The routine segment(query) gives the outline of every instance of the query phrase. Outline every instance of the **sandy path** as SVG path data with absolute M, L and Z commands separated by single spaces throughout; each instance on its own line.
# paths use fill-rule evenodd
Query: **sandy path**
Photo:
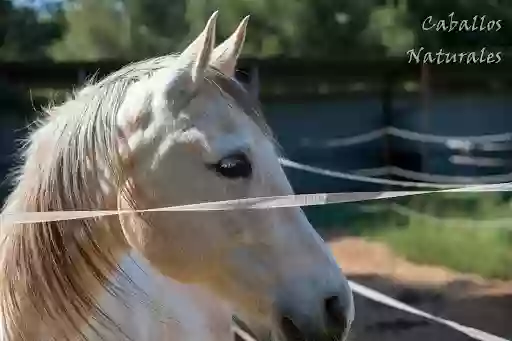
M 416 265 L 398 257 L 383 244 L 352 237 L 343 238 L 327 238 L 337 260 L 350 279 L 373 288 L 414 306 L 439 316 L 498 335 L 512 340 L 512 282 L 489 280 L 473 275 L 461 274 L 441 267 Z M 470 338 L 442 326 L 426 321 L 421 318 L 394 310 L 360 297 L 356 297 L 356 318 L 351 340 L 360 341 L 424 341 L 428 340 L 445 341 L 471 340 Z

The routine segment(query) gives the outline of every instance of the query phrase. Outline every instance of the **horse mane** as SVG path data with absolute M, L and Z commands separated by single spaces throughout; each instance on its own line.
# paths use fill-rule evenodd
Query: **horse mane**
M 86 339 L 81 330 L 89 324 L 92 315 L 100 324 L 107 325 L 112 322 L 101 310 L 96 301 L 94 287 L 112 292 L 115 288 L 109 277 L 120 268 L 116 260 L 125 245 L 117 217 L 65 221 L 45 222 L 25 224 L 2 225 L 0 229 L 0 338 L 8 340 L 37 340 L 48 331 L 50 339 L 69 340 Z M 116 115 L 125 97 L 128 87 L 158 70 L 172 65 L 176 56 L 164 56 L 129 65 L 97 82 L 92 81 L 61 105 L 48 108 L 25 142 L 21 156 L 21 166 L 13 172 L 14 187 L 3 208 L 3 213 L 74 210 L 114 209 L 118 192 L 129 177 L 118 149 L 118 137 Z M 262 118 L 257 104 L 239 83 L 211 68 L 205 78 L 257 122 L 267 135 L 271 135 Z M 135 202 L 130 192 L 123 193 L 135 209 Z M 34 330 L 34 325 L 51 326 L 52 330 Z M 99 189 L 106 186 L 111 195 L 101 195 Z M 99 170 L 108 172 L 108 180 Z

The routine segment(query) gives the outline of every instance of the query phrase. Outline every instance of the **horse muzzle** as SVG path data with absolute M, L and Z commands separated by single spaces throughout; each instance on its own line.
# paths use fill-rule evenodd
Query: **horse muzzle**
M 336 296 L 329 296 L 324 299 L 322 303 L 323 309 L 321 319 L 311 319 L 305 318 L 304 314 L 294 314 L 293 312 L 284 310 L 282 312 L 275 315 L 275 325 L 280 337 L 274 338 L 270 338 L 271 340 L 294 341 L 340 341 L 345 340 L 349 332 L 351 323 L 350 311 L 351 307 L 346 305 L 343 300 Z M 253 333 L 251 329 L 241 320 L 234 318 L 235 323 L 237 324 L 244 335 L 235 334 L 235 341 L 267 341 L 269 337 L 258 337 L 259 333 Z

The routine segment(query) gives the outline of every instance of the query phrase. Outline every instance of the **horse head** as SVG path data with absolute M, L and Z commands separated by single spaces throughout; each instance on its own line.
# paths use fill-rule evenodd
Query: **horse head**
M 260 111 L 258 106 L 234 78 L 237 61 L 243 46 L 248 18 L 244 19 L 231 37 L 215 48 L 215 27 L 218 13 L 214 13 L 199 36 L 169 65 L 131 85 L 117 115 L 117 121 L 124 140 L 123 158 L 131 167 L 126 186 L 133 194 L 138 209 L 252 197 L 280 196 L 294 193 L 278 159 L 278 152 L 269 131 L 259 119 Z M 237 314 L 258 338 L 271 334 L 290 340 L 302 339 L 339 340 L 347 334 L 354 315 L 353 299 L 348 283 L 327 246 L 312 226 L 301 208 L 284 208 L 203 212 L 165 212 L 137 213 L 121 216 L 122 231 L 130 247 L 138 252 L 163 274 L 181 282 L 204 286 L 232 305 Z M 121 194 L 118 206 L 125 208 L 134 206 Z

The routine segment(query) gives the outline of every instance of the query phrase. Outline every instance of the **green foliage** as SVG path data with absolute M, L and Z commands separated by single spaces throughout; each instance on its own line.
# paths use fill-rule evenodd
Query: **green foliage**
M 401 56 L 405 55 L 406 51 L 414 47 L 415 39 L 414 31 L 409 27 L 407 7 L 403 1 L 401 6 L 391 6 L 389 5 L 377 6 L 370 12 L 368 25 L 363 33 L 364 37 L 377 45 L 382 45 L 385 49 L 388 55 Z
M 299 25 L 301 28 L 300 47 L 297 48 L 302 56 L 318 58 L 326 58 L 338 59 L 342 58 L 378 55 L 382 55 L 384 51 L 379 41 L 375 42 L 364 38 L 364 32 L 369 23 L 371 12 L 380 1 L 372 0 L 350 1 L 324 0 L 308 0 L 307 4 Z
M 167 1 L 159 0 L 128 0 L 124 1 L 112 0 L 69 0 L 64 3 L 66 33 L 62 40 L 52 46 L 51 51 L 55 59 L 62 60 L 96 60 L 112 58 L 123 59 L 136 59 L 173 52 L 183 45 L 184 39 L 189 32 L 189 27 L 184 15 L 186 7 L 184 0 Z
M 244 16 L 251 14 L 250 27 L 250 32 L 244 49 L 246 54 L 264 57 L 289 53 L 293 54 L 294 48 L 293 44 L 300 40 L 300 26 L 302 13 L 306 10 L 304 1 L 298 0 L 276 1 L 264 1 L 244 0 L 240 1 L 222 0 L 201 1 L 189 0 L 187 4 L 187 11 L 186 16 L 192 30 L 191 35 L 197 32 L 203 27 L 206 20 L 214 10 L 219 10 L 218 27 L 220 36 L 226 38 Z
M 397 252 L 413 262 L 424 264 L 431 264 L 445 266 L 462 272 L 475 273 L 488 278 L 495 278 L 512 279 L 512 240 L 510 231 L 478 228 L 471 229 L 457 228 L 429 223 L 412 219 L 405 228 L 390 228 L 377 235 L 379 239 L 385 241 Z
M 121 10 L 116 7 L 114 1 L 102 0 L 82 0 L 67 3 L 65 9 L 65 20 L 67 24 L 67 29 L 63 39 L 54 45 L 51 49 L 53 57 L 58 60 L 68 59 L 71 60 L 93 60 L 107 58 L 122 58 L 128 53 L 130 48 L 129 23 Z
M 503 219 L 510 219 L 510 204 L 502 196 L 488 193 L 484 194 L 479 193 L 477 197 L 473 195 L 460 194 L 419 196 L 412 200 L 407 200 L 405 206 L 413 209 L 417 212 L 422 212 L 426 216 L 406 216 L 387 213 L 379 216 L 380 225 L 367 226 L 359 231 L 364 235 L 386 243 L 399 254 L 416 263 L 445 266 L 458 271 L 478 274 L 488 278 L 512 279 L 512 229 L 478 223 L 481 219 L 488 221 Z M 439 217 L 444 219 L 432 219 L 432 217 Z
M 47 58 L 47 46 L 60 37 L 63 29 L 59 22 L 59 16 L 60 14 L 58 10 L 49 12 L 49 16 L 44 17 L 34 10 L 26 7 L 15 7 L 10 0 L 0 0 L 0 60 L 30 60 Z

